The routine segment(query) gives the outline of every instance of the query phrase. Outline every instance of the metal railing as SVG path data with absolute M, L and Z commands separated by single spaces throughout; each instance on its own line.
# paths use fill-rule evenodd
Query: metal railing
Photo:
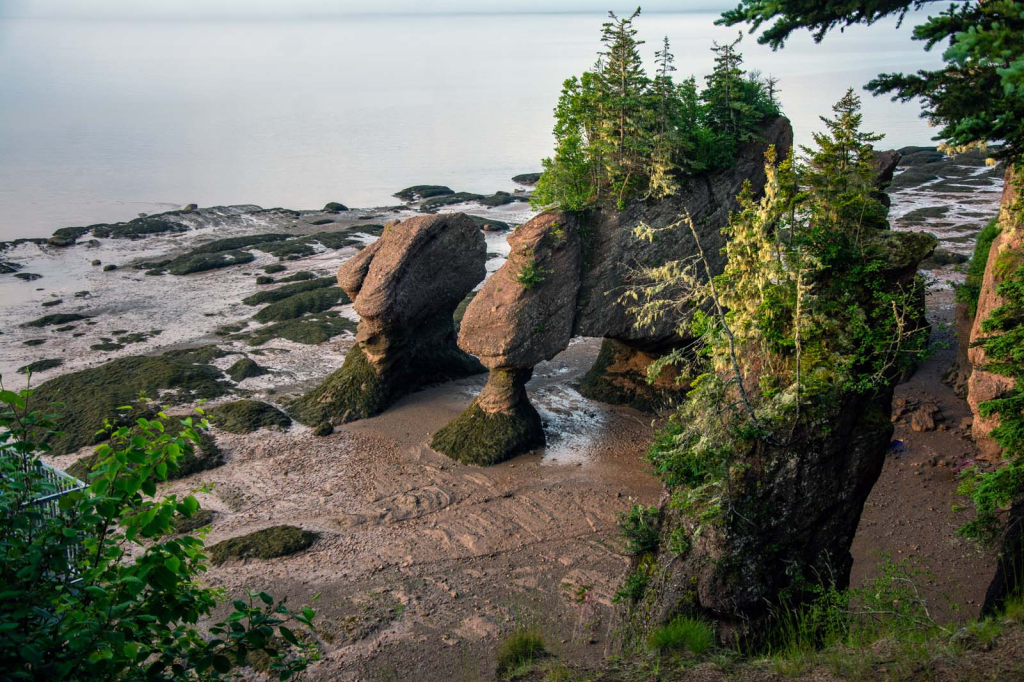
M 20 467 L 23 472 L 37 474 L 42 482 L 37 496 L 24 502 L 22 507 L 31 505 L 40 509 L 42 515 L 51 518 L 59 516 L 61 512 L 59 504 L 60 498 L 73 492 L 85 489 L 88 485 L 75 477 L 34 458 L 20 457 Z M 67 565 L 71 567 L 73 582 L 77 580 L 78 553 L 80 548 L 78 544 L 72 544 L 67 547 Z

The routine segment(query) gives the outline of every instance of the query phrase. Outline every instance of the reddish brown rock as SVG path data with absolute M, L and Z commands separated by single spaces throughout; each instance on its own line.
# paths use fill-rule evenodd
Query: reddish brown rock
M 972 433 L 984 459 L 997 459 L 1000 454 L 1000 447 L 989 435 L 998 424 L 998 417 L 983 418 L 980 413 L 979 405 L 1000 395 L 1013 387 L 1014 383 L 1011 378 L 984 370 L 987 361 L 983 348 L 974 345 L 987 336 L 982 330 L 982 323 L 1004 302 L 997 292 L 997 288 L 1010 268 L 996 266 L 1008 257 L 1010 252 L 1024 253 L 1024 231 L 1011 229 L 1011 220 L 1008 209 L 1016 200 L 1020 179 L 1014 177 L 1012 169 L 1007 169 L 1000 219 L 1002 231 L 992 243 L 982 283 L 975 317 L 971 329 L 967 356 L 972 369 L 967 385 L 968 390 L 967 399 L 974 416 Z
M 290 411 L 296 419 L 306 424 L 341 423 L 376 415 L 400 397 L 423 386 L 485 371 L 478 361 L 457 347 L 453 314 L 460 303 L 485 276 L 486 242 L 476 224 L 463 213 L 417 217 L 388 225 L 380 238 L 338 269 L 338 283 L 353 300 L 355 311 L 360 315 L 355 346 L 350 350 L 342 367 L 318 387 L 296 402 Z

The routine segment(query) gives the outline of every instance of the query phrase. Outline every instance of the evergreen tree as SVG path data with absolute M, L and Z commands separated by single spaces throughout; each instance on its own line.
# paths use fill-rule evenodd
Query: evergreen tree
M 919 99 L 924 105 L 924 116 L 939 129 L 938 137 L 955 147 L 987 142 L 1004 142 L 1005 146 L 996 156 L 1018 160 L 1024 152 L 1024 4 L 1018 0 L 960 0 L 949 4 L 944 11 L 914 28 L 914 39 L 923 41 L 927 50 L 944 43 L 944 68 L 911 74 L 891 73 L 881 75 L 866 86 L 876 95 L 886 93 L 901 101 Z M 933 0 L 845 0 L 824 3 L 813 0 L 741 0 L 735 9 L 725 12 L 719 22 L 728 25 L 750 23 L 752 32 L 767 24 L 758 41 L 779 49 L 793 32 L 805 28 L 811 30 L 817 43 L 831 30 L 857 24 L 871 24 L 887 16 L 905 18 L 910 9 L 919 9 Z
M 662 49 L 656 53 L 657 73 L 653 81 L 651 96 L 653 100 L 656 114 L 655 119 L 649 173 L 650 178 L 648 196 L 658 198 L 672 194 L 679 188 L 674 176 L 677 169 L 674 157 L 684 151 L 680 148 L 679 131 L 679 118 L 681 111 L 678 91 L 673 80 L 672 73 L 676 71 L 674 64 L 674 56 L 671 52 L 669 38 L 665 36 Z
M 715 66 L 711 74 L 706 77 L 707 87 L 703 95 L 703 99 L 707 105 L 707 119 L 709 124 L 715 131 L 735 138 L 739 137 L 743 117 L 742 84 L 744 73 L 742 66 L 742 57 L 736 50 L 741 37 L 731 43 L 721 44 L 714 42 L 712 49 L 715 55 Z
M 601 69 L 596 75 L 597 90 L 603 112 L 598 142 L 606 153 L 606 161 L 612 192 L 620 205 L 629 189 L 639 181 L 643 165 L 650 151 L 649 122 L 650 117 L 649 100 L 650 82 L 644 70 L 639 48 L 645 42 L 636 38 L 637 31 L 633 26 L 633 20 L 641 13 L 639 8 L 629 16 L 620 19 L 614 12 L 609 12 L 610 21 L 603 23 L 601 41 L 605 47 L 601 55 Z

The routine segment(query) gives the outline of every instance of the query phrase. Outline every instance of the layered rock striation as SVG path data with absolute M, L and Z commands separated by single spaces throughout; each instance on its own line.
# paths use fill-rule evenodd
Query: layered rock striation
M 484 366 L 457 346 L 453 314 L 461 302 L 485 276 L 486 242 L 475 222 L 462 213 L 417 217 L 388 225 L 379 239 L 339 268 L 338 283 L 353 301 L 354 310 L 360 315 L 355 345 L 349 352 L 342 367 L 291 407 L 292 417 L 305 424 L 342 423 L 377 415 L 400 397 L 427 385 L 483 372 Z

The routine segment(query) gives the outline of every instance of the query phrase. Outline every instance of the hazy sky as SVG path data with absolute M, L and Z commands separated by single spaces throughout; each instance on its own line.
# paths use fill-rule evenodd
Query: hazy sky
M 635 0 L 0 0 L 0 16 L 38 17 L 47 16 L 103 17 L 108 16 L 277 16 L 343 14 L 350 13 L 425 13 L 448 12 L 564 12 L 587 11 L 603 12 L 610 9 L 625 13 L 637 6 Z M 674 11 L 721 10 L 739 3 L 729 0 L 647 0 L 641 3 L 645 11 Z

